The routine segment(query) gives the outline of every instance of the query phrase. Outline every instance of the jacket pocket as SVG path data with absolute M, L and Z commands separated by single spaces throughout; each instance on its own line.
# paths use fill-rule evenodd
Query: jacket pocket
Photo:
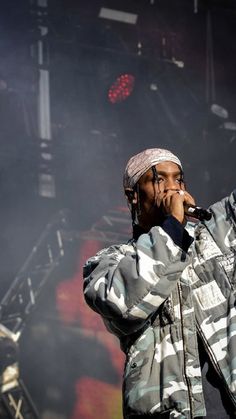
M 221 269 L 225 274 L 228 279 L 230 284 L 234 291 L 235 293 L 236 291 L 236 252 L 230 252 L 216 257 L 216 260 Z

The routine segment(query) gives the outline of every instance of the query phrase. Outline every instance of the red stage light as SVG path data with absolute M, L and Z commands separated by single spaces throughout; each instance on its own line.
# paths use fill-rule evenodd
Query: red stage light
M 122 75 L 118 77 L 114 83 L 113 83 L 108 92 L 108 99 L 112 104 L 117 103 L 126 100 L 128 96 L 129 97 L 133 90 L 134 86 L 135 78 L 133 75 L 129 74 L 122 74 Z

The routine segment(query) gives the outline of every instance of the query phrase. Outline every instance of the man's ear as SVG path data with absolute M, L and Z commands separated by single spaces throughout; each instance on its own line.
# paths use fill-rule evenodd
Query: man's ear
M 129 204 L 136 205 L 138 201 L 138 196 L 137 191 L 136 191 L 132 189 L 126 188 L 125 190 L 125 194 Z

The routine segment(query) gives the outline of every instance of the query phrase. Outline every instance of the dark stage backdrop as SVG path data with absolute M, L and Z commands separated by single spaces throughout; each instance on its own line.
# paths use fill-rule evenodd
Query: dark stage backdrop
M 3 299 L 21 268 L 26 276 L 46 267 L 44 258 L 50 256 L 54 222 L 64 210 L 69 222 L 60 231 L 64 253 L 45 281 L 32 311 L 25 316 L 23 329 L 18 343 L 19 351 L 20 374 L 42 419 L 121 419 L 121 392 L 124 357 L 115 338 L 107 332 L 100 318 L 86 306 L 83 298 L 82 268 L 86 259 L 104 247 L 127 240 L 130 236 L 130 217 L 123 194 L 122 179 L 125 164 L 130 156 L 149 147 L 161 147 L 171 149 L 183 161 L 187 186 L 199 205 L 205 207 L 227 195 L 235 186 L 236 128 L 236 80 L 235 76 L 236 36 L 236 8 L 234 0 L 118 0 L 20 0 L 2 0 L 0 19 L 1 36 L 0 45 L 0 191 L 1 198 L 0 237 L 1 256 L 0 273 L 0 298 Z M 31 252 L 37 244 L 34 257 Z

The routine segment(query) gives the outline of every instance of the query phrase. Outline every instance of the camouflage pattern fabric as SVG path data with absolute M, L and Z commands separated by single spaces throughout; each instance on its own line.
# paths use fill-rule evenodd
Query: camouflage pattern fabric
M 185 227 L 195 239 L 187 253 L 177 246 L 161 227 L 153 227 L 148 234 L 141 235 L 137 241 L 132 240 L 124 244 L 109 247 L 88 260 L 84 268 L 84 292 L 85 298 L 90 307 L 101 315 L 109 331 L 113 333 L 120 339 L 121 347 L 126 355 L 123 390 L 124 418 L 130 418 L 134 415 L 147 415 L 156 418 L 165 413 L 170 418 L 187 419 L 201 417 L 206 415 L 202 384 L 197 341 L 197 332 L 199 333 L 207 351 L 233 402 L 236 407 L 236 303 L 235 295 L 236 285 L 236 191 L 227 198 L 212 206 L 213 217 L 210 221 L 196 225 L 189 224 Z

